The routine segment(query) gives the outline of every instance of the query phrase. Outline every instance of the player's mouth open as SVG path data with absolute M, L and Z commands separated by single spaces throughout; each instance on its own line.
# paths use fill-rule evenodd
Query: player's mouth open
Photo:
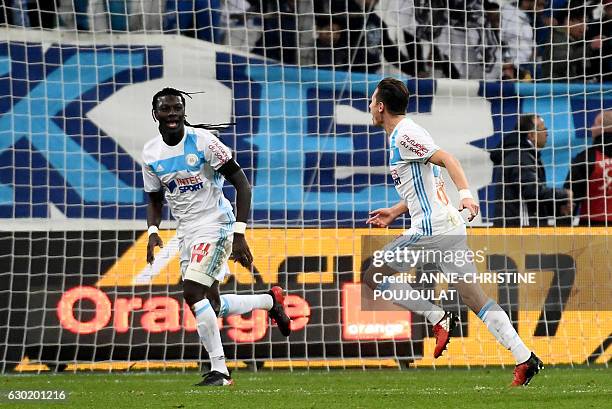
M 178 126 L 178 121 L 167 121 L 166 124 L 167 127 L 170 128 L 177 128 Z

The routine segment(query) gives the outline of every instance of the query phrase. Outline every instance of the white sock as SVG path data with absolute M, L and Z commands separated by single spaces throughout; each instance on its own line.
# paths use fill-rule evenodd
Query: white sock
M 219 316 L 224 317 L 244 314 L 256 309 L 269 310 L 272 308 L 273 304 L 272 296 L 268 294 L 248 295 L 227 294 L 225 295 L 221 295 L 221 307 Z
M 531 351 L 527 348 L 518 334 L 512 325 L 508 316 L 497 303 L 490 299 L 482 308 L 478 314 L 478 316 L 485 324 L 489 330 L 501 345 L 512 352 L 517 364 L 523 363 L 529 359 L 531 355 Z
M 197 331 L 204 347 L 208 353 L 211 363 L 211 371 L 215 370 L 229 376 L 229 373 L 225 362 L 225 358 L 216 316 L 207 298 L 197 302 L 194 306 L 195 316 L 197 324 Z
M 419 298 L 421 299 L 409 299 L 405 300 L 403 299 L 393 300 L 393 303 L 412 312 L 416 313 L 423 316 L 432 324 L 437 324 L 443 317 L 445 313 L 443 309 L 425 299 Z M 414 289 L 407 283 L 394 283 L 384 287 L 385 290 L 398 291 L 398 294 L 403 294 Z M 402 298 L 401 296 L 397 298 Z

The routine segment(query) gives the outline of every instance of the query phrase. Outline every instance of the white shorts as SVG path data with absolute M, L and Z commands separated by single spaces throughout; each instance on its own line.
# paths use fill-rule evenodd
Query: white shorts
M 194 281 L 209 287 L 213 284 L 215 280 L 221 282 L 230 274 L 227 262 L 231 254 L 232 248 L 232 236 L 225 238 L 221 238 L 214 242 L 209 242 L 197 239 L 188 245 L 180 244 L 180 266 L 182 278 L 184 280 Z
M 446 233 L 438 235 L 428 236 L 417 234 L 400 236 L 384 247 L 383 251 L 399 251 L 401 255 L 401 261 L 396 260 L 386 263 L 390 267 L 399 272 L 406 272 L 417 266 L 421 266 L 428 263 L 435 264 L 446 274 L 456 274 L 458 278 L 466 274 L 476 274 L 477 270 L 474 262 L 467 262 L 461 258 L 471 251 L 467 244 L 466 226 L 462 224 Z M 454 255 L 452 257 L 445 257 L 451 254 Z M 409 250 L 404 253 L 404 249 Z M 439 257 L 439 255 L 444 255 L 444 257 Z M 407 255 L 408 259 L 403 256 Z

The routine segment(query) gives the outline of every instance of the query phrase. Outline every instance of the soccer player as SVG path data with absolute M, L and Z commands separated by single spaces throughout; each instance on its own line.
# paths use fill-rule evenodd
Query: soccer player
M 287 337 L 290 333 L 290 320 L 283 308 L 284 295 L 281 287 L 275 286 L 267 294 L 247 295 L 228 294 L 220 296 L 218 286 L 228 273 L 227 261 L 230 257 L 245 267 L 250 268 L 253 258 L 244 235 L 250 207 L 251 191 L 249 183 L 244 173 L 232 156 L 230 150 L 203 125 L 191 126 L 185 119 L 185 92 L 171 88 L 164 88 L 152 97 L 152 115 L 159 124 L 159 134 L 145 145 L 143 152 L 143 168 L 144 188 L 149 197 L 147 212 L 148 233 L 147 262 L 154 263 L 154 247 L 164 247 L 158 231 L 161 220 L 164 196 L 174 217 L 178 221 L 177 236 L 179 240 L 180 258 L 184 299 L 192 310 L 196 319 L 199 337 L 210 358 L 211 370 L 198 385 L 213 386 L 225 386 L 233 384 L 225 362 L 224 353 L 216 318 L 246 313 L 256 309 L 268 310 L 271 318 L 275 320 L 281 333 Z M 236 188 L 236 218 L 233 213 L 231 205 L 222 192 L 224 177 Z
M 389 138 L 390 160 L 390 172 L 402 201 L 391 207 L 372 211 L 367 223 L 377 227 L 388 227 L 399 215 L 409 212 L 412 226 L 384 249 L 390 251 L 407 249 L 448 250 L 455 252 L 468 250 L 465 224 L 458 210 L 448 203 L 440 175 L 441 167 L 445 167 L 459 192 L 460 202 L 459 210 L 468 209 L 470 222 L 478 213 L 479 207 L 471 195 L 464 171 L 456 158 L 436 145 L 427 131 L 405 115 L 410 93 L 402 81 L 387 77 L 378 84 L 372 96 L 370 107 L 373 124 L 384 128 Z M 487 297 L 479 284 L 460 280 L 455 286 L 465 304 L 477 314 L 500 344 L 511 351 L 517 363 L 512 386 L 527 385 L 543 366 L 542 361 L 527 348 L 512 325 L 510 319 L 497 303 Z M 433 331 L 436 341 L 434 358 L 438 358 L 446 348 L 458 320 L 454 313 L 447 312 L 423 298 L 407 300 L 395 300 L 394 303 L 423 316 L 434 326 Z M 370 289 L 390 289 L 411 290 L 410 284 L 393 284 L 377 282 L 374 274 L 390 275 L 409 269 L 414 260 L 403 263 L 401 259 L 380 267 L 370 266 L 364 273 L 363 280 Z M 460 277 L 477 273 L 473 263 L 458 267 L 452 263 L 440 262 L 439 267 L 447 274 L 455 273 Z

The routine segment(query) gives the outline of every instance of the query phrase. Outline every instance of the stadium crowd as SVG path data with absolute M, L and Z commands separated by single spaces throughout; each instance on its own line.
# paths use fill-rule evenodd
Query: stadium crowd
M 0 24 L 84 32 L 178 33 L 203 40 L 244 49 L 282 63 L 362 73 L 382 74 L 390 69 L 412 76 L 443 78 L 576 82 L 612 82 L 611 41 L 612 0 L 520 0 L 516 2 L 479 0 L 202 0 L 0 0 Z M 538 153 L 546 144 L 547 126 L 541 117 L 530 113 L 519 118 L 515 132 L 505 136 L 499 147 L 491 150 L 491 159 L 501 172 L 492 223 L 503 226 L 570 224 L 577 220 L 586 226 L 612 223 L 612 141 L 612 111 L 606 111 L 597 116 L 591 130 L 593 139 L 590 147 L 574 157 L 565 185 L 557 189 L 546 187 L 545 171 Z
M 601 82 L 612 81 L 611 40 L 612 0 L 363 0 L 17 0 L 0 0 L 0 24 L 63 30 L 164 33 L 178 33 L 208 41 L 242 48 L 286 64 L 315 65 L 322 68 L 378 74 L 386 63 L 411 76 L 444 78 Z

